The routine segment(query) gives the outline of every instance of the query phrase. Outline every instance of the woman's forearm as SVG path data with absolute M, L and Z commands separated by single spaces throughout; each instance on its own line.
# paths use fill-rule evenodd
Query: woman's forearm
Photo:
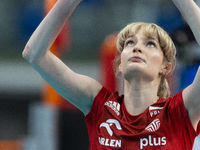
M 23 57 L 29 61 L 29 62 L 36 61 L 44 56 L 48 51 L 52 45 L 54 41 L 60 32 L 62 28 L 66 21 L 79 3 L 80 3 L 81 0 L 58 0 L 57 2 L 47 15 L 40 24 L 31 37 L 27 43 L 23 52 Z
M 194 1 L 195 0 L 172 0 L 183 16 L 187 22 L 191 29 L 196 39 L 196 40 L 200 46 L 200 9 Z

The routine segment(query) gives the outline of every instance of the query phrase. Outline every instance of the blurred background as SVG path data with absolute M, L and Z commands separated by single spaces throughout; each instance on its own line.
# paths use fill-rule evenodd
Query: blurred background
M 86 126 L 84 122 L 84 115 L 74 107 L 65 101 L 58 95 L 45 83 L 37 72 L 22 58 L 21 54 L 29 38 L 53 4 L 55 0 L 1 0 L 0 3 L 0 96 L 0 150 L 42 150 L 46 149 L 51 150 L 87 150 L 89 145 L 88 135 Z M 200 61 L 200 50 L 194 39 L 193 35 L 179 12 L 170 0 L 148 0 L 144 1 L 138 0 L 84 0 L 76 9 L 63 29 L 62 33 L 55 43 L 52 51 L 66 63 L 74 71 L 94 78 L 106 86 L 111 80 L 108 75 L 113 73 L 112 66 L 107 66 L 107 64 L 111 64 L 115 54 L 115 48 L 112 43 L 115 42 L 115 34 L 129 23 L 137 21 L 152 22 L 157 24 L 164 28 L 170 35 L 174 41 L 177 48 L 177 65 L 175 70 L 169 79 L 171 84 L 172 95 L 180 91 L 192 82 Z M 111 82 L 118 82 L 110 86 L 115 86 L 112 90 L 119 89 L 118 79 Z

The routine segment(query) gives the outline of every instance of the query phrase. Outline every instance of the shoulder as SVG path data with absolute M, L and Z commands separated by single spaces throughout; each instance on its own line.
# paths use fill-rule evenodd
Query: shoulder
M 94 99 L 91 110 L 87 116 L 86 118 L 92 114 L 94 115 L 98 113 L 103 109 L 104 105 L 111 103 L 115 104 L 114 103 L 116 102 L 121 104 L 123 99 L 123 95 L 119 95 L 119 93 L 117 91 L 112 93 L 113 92 L 111 92 L 103 86 L 99 92 Z
M 180 116 L 184 116 L 188 113 L 187 112 L 184 105 L 182 93 L 184 92 L 182 91 L 178 92 L 180 93 L 175 94 L 175 95 L 170 97 L 166 99 L 162 99 L 157 103 L 161 105 L 162 104 L 165 108 L 166 106 L 167 113 L 170 115 L 178 114 L 176 115 Z
M 163 102 L 163 100 L 166 101 L 166 103 L 177 105 L 179 103 L 183 103 L 183 96 L 182 95 L 183 91 L 181 91 L 175 94 L 175 95 L 170 97 L 166 99 L 162 99 Z
M 183 91 L 178 92 L 180 93 L 175 94 L 175 95 L 165 99 L 163 98 L 161 98 L 158 100 L 159 101 L 154 104 L 159 105 L 172 105 L 170 106 L 174 105 L 174 108 L 176 104 L 177 106 L 179 103 L 183 103 L 183 98 L 182 93 Z
M 108 100 L 122 101 L 122 100 L 124 96 L 123 95 L 119 95 L 118 91 L 114 92 L 113 93 L 108 90 L 104 87 L 102 87 L 100 91 L 95 98 L 93 104 L 96 103 L 103 103 L 107 101 Z

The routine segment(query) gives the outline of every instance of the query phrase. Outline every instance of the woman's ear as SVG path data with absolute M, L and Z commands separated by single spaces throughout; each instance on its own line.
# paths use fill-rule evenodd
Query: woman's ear
M 172 71 L 172 64 L 169 62 L 167 62 L 163 64 L 163 69 L 162 69 L 164 74 L 167 75 Z
M 121 73 L 122 69 L 121 62 L 119 64 L 119 73 Z

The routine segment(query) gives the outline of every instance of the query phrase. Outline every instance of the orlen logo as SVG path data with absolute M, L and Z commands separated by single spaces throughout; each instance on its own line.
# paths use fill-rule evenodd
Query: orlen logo
M 110 125 L 111 127 L 114 123 L 115 125 L 118 130 L 122 130 L 122 129 L 119 123 L 116 119 L 108 119 L 106 122 L 102 123 L 101 123 L 100 127 L 104 127 L 108 130 L 107 131 L 110 135 L 111 137 L 113 134 L 113 132 L 110 127 Z
M 166 145 L 167 141 L 166 142 L 166 137 L 154 137 L 152 138 L 150 134 L 148 138 L 141 138 L 140 141 L 140 149 L 142 149 L 147 146 L 151 146 L 151 147 L 155 146 L 159 146 L 164 145 L 162 146 Z
M 160 124 L 161 124 L 159 119 L 156 119 L 152 121 L 145 129 L 150 132 L 154 132 L 158 130 L 160 128 Z
M 122 129 L 119 122 L 115 119 L 108 119 L 107 121 L 100 124 L 100 128 L 103 127 L 105 127 L 110 136 L 114 135 L 113 134 L 113 130 L 111 128 L 112 125 L 114 124 L 118 130 L 122 130 Z M 110 138 L 99 137 L 99 144 L 110 147 L 121 147 L 121 140 Z

